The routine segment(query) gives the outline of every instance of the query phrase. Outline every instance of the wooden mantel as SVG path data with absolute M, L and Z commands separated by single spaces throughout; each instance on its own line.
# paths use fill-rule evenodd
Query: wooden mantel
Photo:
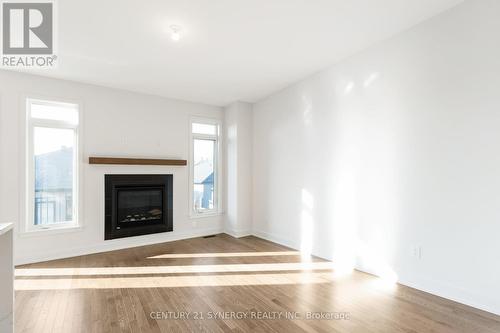
M 187 160 L 169 159 L 159 159 L 137 158 L 129 158 L 107 157 L 89 157 L 89 164 L 95 164 L 128 165 L 148 165 L 179 166 L 183 166 L 187 165 Z

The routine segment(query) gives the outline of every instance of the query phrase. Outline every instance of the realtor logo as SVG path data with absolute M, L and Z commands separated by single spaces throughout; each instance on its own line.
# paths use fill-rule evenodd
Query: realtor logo
M 54 54 L 54 2 L 38 2 L 34 3 L 14 2 L 2 2 L 2 49 L 3 53 L 2 66 L 19 67 L 53 67 L 57 57 Z

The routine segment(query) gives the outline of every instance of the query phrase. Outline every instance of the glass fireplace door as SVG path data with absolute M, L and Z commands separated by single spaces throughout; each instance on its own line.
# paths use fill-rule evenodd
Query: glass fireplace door
M 164 211 L 163 202 L 163 188 L 143 187 L 124 187 L 117 189 L 117 215 L 117 225 L 121 228 L 147 224 L 162 223 Z

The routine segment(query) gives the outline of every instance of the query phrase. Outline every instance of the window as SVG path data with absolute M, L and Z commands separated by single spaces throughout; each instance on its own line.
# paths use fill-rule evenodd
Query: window
M 217 213 L 219 209 L 218 205 L 219 201 L 218 181 L 219 179 L 219 161 L 218 161 L 220 146 L 220 125 L 217 121 L 211 120 L 193 120 L 191 123 L 191 182 L 190 197 L 191 215 L 201 215 L 209 213 Z
M 78 132 L 79 114 L 78 105 L 64 103 L 27 99 L 27 117 L 28 121 L 27 136 L 27 194 L 27 217 L 27 231 L 46 229 L 77 226 L 78 200 Z

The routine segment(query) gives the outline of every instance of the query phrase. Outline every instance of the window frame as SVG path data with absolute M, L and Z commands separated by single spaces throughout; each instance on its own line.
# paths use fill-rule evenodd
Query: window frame
M 189 214 L 190 218 L 199 218 L 220 215 L 222 212 L 221 197 L 222 199 L 222 160 L 221 162 L 222 153 L 221 149 L 222 145 L 222 122 L 218 119 L 199 117 L 191 117 L 189 123 L 189 143 L 190 147 L 189 168 Z M 193 198 L 194 192 L 194 141 L 198 139 L 205 140 L 215 140 L 214 163 L 214 201 L 213 208 L 208 210 L 195 210 Z M 216 125 L 216 134 L 205 134 L 193 133 L 193 123 L 212 125 Z
M 24 231 L 25 233 L 71 229 L 77 229 L 81 228 L 81 216 L 79 216 L 81 191 L 80 187 L 81 179 L 81 146 L 81 139 L 80 137 L 82 117 L 82 108 L 80 103 L 72 101 L 65 101 L 41 98 L 26 97 L 25 127 L 26 153 L 26 165 L 25 169 L 26 173 L 26 193 L 25 218 Z M 71 221 L 40 225 L 34 225 L 35 193 L 35 166 L 34 143 L 34 131 L 35 127 L 62 129 L 68 129 L 73 130 L 73 172 L 72 215 L 73 217 Z M 76 107 L 78 122 L 75 124 L 69 121 L 61 120 L 34 118 L 31 115 L 31 108 L 32 104 Z

